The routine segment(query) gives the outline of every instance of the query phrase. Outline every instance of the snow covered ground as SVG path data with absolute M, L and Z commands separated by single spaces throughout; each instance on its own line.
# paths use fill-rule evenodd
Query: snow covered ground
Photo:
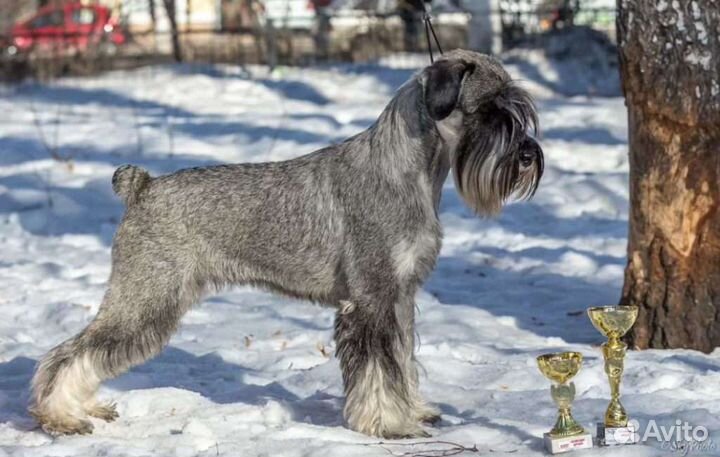
M 233 67 L 170 66 L 113 73 L 100 77 L 0 88 L 0 456 L 368 456 L 405 455 L 449 448 L 420 439 L 386 444 L 343 428 L 341 377 L 332 349 L 333 311 L 242 287 L 208 299 L 189 312 L 167 349 L 159 357 L 102 387 L 101 397 L 117 400 L 120 419 L 110 424 L 96 422 L 94 435 L 52 438 L 39 431 L 25 411 L 34 363 L 46 350 L 80 330 L 97 311 L 110 269 L 110 241 L 123 208 L 110 189 L 110 178 L 117 165 L 130 162 L 147 167 L 156 174 L 204 164 L 288 159 L 353 134 L 371 123 L 399 84 L 410 76 L 416 61 L 395 60 L 380 66 L 341 66 L 318 69 L 243 70 Z M 442 408 L 442 422 L 430 430 L 434 438 L 476 448 L 483 455 L 542 455 L 541 435 L 553 425 L 555 413 L 547 382 L 536 368 L 535 355 L 551 351 L 574 350 L 584 353 L 586 363 L 576 379 L 575 417 L 590 430 L 602 417 L 610 394 L 598 346 L 602 339 L 583 314 L 588 306 L 618 302 L 625 259 L 628 204 L 625 107 L 622 98 L 564 97 L 552 91 L 553 85 L 511 67 L 538 98 L 546 159 L 546 174 L 534 201 L 510 206 L 495 220 L 473 218 L 448 182 L 440 209 L 446 237 L 438 266 L 418 298 L 422 393 Z M 705 428 L 720 446 L 720 351 L 709 355 L 688 351 L 629 352 L 623 387 L 625 408 L 645 426 L 651 418 L 668 427 L 682 420 Z M 652 439 L 643 445 L 622 449 L 592 449 L 578 456 L 649 456 L 674 454 Z M 720 454 L 706 442 L 706 454 Z M 68 160 L 52 160 L 50 152 Z

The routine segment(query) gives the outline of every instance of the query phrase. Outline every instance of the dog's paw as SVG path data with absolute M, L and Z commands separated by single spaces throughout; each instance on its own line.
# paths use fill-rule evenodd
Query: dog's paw
M 418 421 L 424 423 L 432 425 L 438 423 L 441 419 L 441 411 L 437 408 L 433 406 L 428 404 L 424 404 L 415 411 L 416 416 Z
M 417 422 L 428 424 L 435 424 L 441 420 L 441 412 L 438 408 L 422 399 L 421 397 L 417 396 L 413 404 L 412 412 Z
M 426 424 L 433 425 L 438 424 L 441 420 L 441 415 L 442 414 L 439 413 L 435 414 L 427 414 L 419 417 L 419 421 Z
M 415 438 L 428 437 L 431 435 L 425 430 L 415 421 L 410 422 L 406 420 L 398 421 L 387 421 L 375 420 L 360 424 L 348 424 L 351 429 L 369 436 L 373 436 L 388 439 L 394 439 Z M 413 414 L 409 413 L 405 416 L 409 419 L 413 419 Z
M 387 431 L 382 434 L 382 437 L 388 439 L 399 439 L 422 438 L 426 438 L 431 436 L 430 433 L 418 425 L 413 426 L 408 426 L 407 428 L 395 431 Z
M 117 419 L 119 415 L 116 410 L 116 406 L 115 403 L 108 403 L 104 404 L 98 404 L 87 410 L 87 414 L 93 417 L 101 419 L 107 422 L 112 422 Z
M 82 435 L 91 434 L 93 431 L 93 426 L 91 422 L 87 420 L 69 417 L 67 418 L 49 419 L 40 421 L 41 428 L 47 433 L 53 436 L 78 434 Z

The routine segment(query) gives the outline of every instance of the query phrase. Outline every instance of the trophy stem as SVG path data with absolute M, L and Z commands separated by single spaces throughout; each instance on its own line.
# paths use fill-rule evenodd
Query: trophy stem
M 611 395 L 611 400 L 605 415 L 605 425 L 608 427 L 626 427 L 628 420 L 627 414 L 620 401 L 620 385 L 622 376 L 624 369 L 624 359 L 627 347 L 618 337 L 611 337 L 602 347 L 605 364 L 605 371 L 609 380 Z
M 564 409 L 560 409 L 556 422 L 553 428 L 550 432 L 550 436 L 555 438 L 560 437 L 564 437 L 578 435 L 584 433 L 584 428 L 578 424 L 571 414 L 570 408 L 566 408 Z
M 549 435 L 554 438 L 574 436 L 585 432 L 582 426 L 576 422 L 572 415 L 570 406 L 575 395 L 575 388 L 573 383 L 568 384 L 561 384 L 551 387 L 551 395 L 558 407 L 558 416 L 555 424 Z

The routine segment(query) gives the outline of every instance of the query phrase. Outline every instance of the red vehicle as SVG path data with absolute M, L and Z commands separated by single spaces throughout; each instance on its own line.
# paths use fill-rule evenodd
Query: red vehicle
M 15 24 L 11 30 L 9 54 L 35 52 L 45 53 L 50 52 L 65 54 L 79 53 L 100 47 L 104 47 L 103 51 L 112 50 L 126 41 L 126 37 L 108 8 L 95 5 L 84 5 L 80 3 L 69 3 L 59 6 L 48 6 L 40 9 L 33 17 Z

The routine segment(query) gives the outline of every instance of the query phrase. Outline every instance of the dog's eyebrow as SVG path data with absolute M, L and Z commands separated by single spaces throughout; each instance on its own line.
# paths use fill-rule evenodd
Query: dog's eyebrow
M 523 132 L 530 130 L 536 137 L 539 133 L 539 121 L 537 113 L 537 108 L 533 98 L 528 91 L 515 83 L 521 80 L 514 79 L 507 82 L 497 95 L 496 100 L 503 103 L 498 104 L 499 107 L 506 110 L 520 126 Z M 505 98 L 501 97 L 508 96 Z

